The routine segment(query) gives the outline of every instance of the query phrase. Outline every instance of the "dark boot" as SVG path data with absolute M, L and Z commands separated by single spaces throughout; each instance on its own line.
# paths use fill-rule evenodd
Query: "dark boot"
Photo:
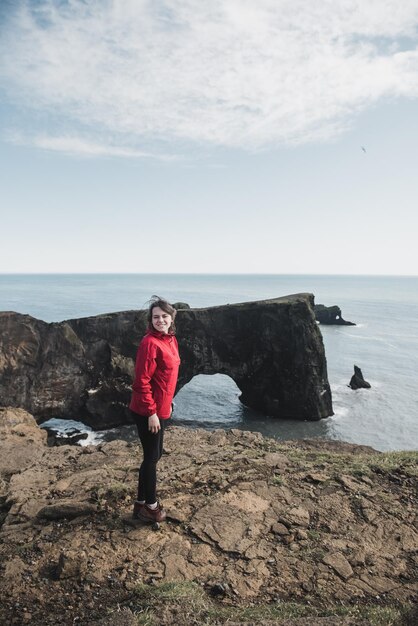
M 136 500 L 134 503 L 133 512 L 133 516 L 132 514 L 133 519 L 140 519 L 140 513 L 143 508 L 144 508 L 145 504 L 141 503 L 140 502 Z
M 166 512 L 158 502 L 156 509 L 151 509 L 147 504 L 140 506 L 138 513 L 138 518 L 144 521 L 154 522 L 163 522 L 166 518 Z

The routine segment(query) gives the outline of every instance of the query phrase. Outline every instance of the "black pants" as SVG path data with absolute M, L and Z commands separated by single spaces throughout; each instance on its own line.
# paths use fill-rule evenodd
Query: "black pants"
M 161 429 L 156 433 L 151 433 L 148 429 L 148 417 L 141 416 L 133 412 L 131 412 L 136 424 L 140 441 L 143 449 L 143 460 L 139 469 L 138 488 L 137 500 L 144 501 L 148 504 L 152 504 L 157 501 L 156 492 L 156 487 L 157 477 L 156 470 L 157 464 L 162 455 L 165 424 L 168 420 L 160 419 Z

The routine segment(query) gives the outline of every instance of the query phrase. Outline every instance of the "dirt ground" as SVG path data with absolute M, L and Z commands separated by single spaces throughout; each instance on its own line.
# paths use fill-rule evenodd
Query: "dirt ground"
M 131 519 L 140 453 L 138 445 L 118 441 L 90 447 L 69 446 L 47 447 L 45 437 L 29 414 L 17 409 L 0 409 L 0 486 L 1 624 L 96 624 L 117 626 L 181 624 L 266 624 L 383 625 L 416 623 L 416 617 L 408 616 L 417 598 L 417 452 L 378 453 L 367 447 L 320 440 L 279 443 L 255 433 L 235 430 L 212 432 L 173 427 L 167 431 L 164 454 L 159 467 L 160 497 L 170 517 L 158 532 Z

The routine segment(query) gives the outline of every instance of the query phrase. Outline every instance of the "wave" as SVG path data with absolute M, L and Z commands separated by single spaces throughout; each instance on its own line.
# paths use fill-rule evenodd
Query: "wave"
M 103 438 L 103 433 L 95 431 L 85 424 L 74 420 L 69 420 L 52 418 L 47 421 L 42 423 L 40 427 L 52 431 L 64 439 L 69 438 L 76 434 L 87 434 L 87 438 L 81 440 L 77 443 L 82 446 L 95 445 L 101 442 Z

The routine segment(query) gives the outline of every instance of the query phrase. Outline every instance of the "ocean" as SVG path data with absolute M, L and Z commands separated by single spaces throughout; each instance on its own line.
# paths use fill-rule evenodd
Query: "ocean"
M 280 440 L 319 437 L 368 445 L 378 450 L 418 449 L 418 277 L 284 275 L 102 274 L 56 274 L 0 275 L 0 309 L 26 313 L 48 322 L 52 322 L 110 312 L 144 308 L 152 294 L 158 294 L 173 302 L 182 301 L 193 307 L 202 307 L 270 298 L 301 292 L 313 293 L 317 304 L 339 305 L 344 319 L 355 322 L 356 326 L 320 326 L 324 340 L 335 415 L 317 422 L 280 420 L 259 414 L 238 402 L 239 391 L 232 379 L 223 375 L 197 376 L 176 395 L 174 423 L 191 427 L 216 428 L 239 428 L 258 431 Z M 87 442 L 118 437 L 135 438 L 132 426 L 92 434 L 86 426 Z M 372 388 L 354 391 L 348 387 L 355 363 L 360 367 Z M 74 423 L 59 421 L 62 430 L 72 427 Z

